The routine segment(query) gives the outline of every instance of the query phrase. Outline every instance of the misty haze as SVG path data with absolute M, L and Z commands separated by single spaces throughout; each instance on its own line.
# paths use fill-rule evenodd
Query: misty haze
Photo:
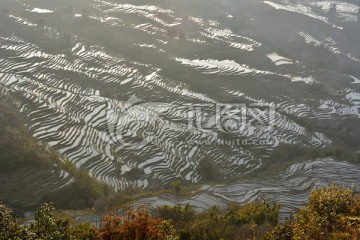
M 321 1 L 317 0 L 131 0 L 0 0 L 0 204 L 11 208 L 17 216 L 30 224 L 38 207 L 50 202 L 77 222 L 85 222 L 100 228 L 104 225 L 106 212 L 117 209 L 121 217 L 129 206 L 156 213 L 163 206 L 189 207 L 197 219 L 216 205 L 219 214 L 234 205 L 238 207 L 254 203 L 275 204 L 276 220 L 267 222 L 272 226 L 285 222 L 288 217 L 309 202 L 311 192 L 334 184 L 351 189 L 357 195 L 360 178 L 360 0 Z M 184 234 L 175 220 L 173 219 L 177 239 L 234 239 L 232 235 L 198 238 Z M 348 238 L 311 237 L 307 239 L 359 239 L 352 231 Z M 272 227 L 264 227 L 255 231 L 256 239 L 262 239 L 264 230 Z M 0 234 L 0 239 L 32 239 L 28 237 L 15 238 Z M 360 226 L 360 212 L 353 221 Z M 240 233 L 238 239 L 249 239 L 246 234 Z M 35 239 L 69 239 L 64 237 L 40 238 Z M 128 239 L 124 238 L 104 238 L 99 239 Z M 93 239 L 78 237 L 73 239 Z

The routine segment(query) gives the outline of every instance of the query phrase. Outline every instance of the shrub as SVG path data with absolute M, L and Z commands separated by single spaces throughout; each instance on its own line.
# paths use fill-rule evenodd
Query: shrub
M 266 240 L 291 240 L 293 239 L 292 226 L 292 220 L 289 221 L 277 226 L 270 232 L 266 233 L 263 239 Z
M 105 223 L 104 227 L 100 231 L 100 239 L 107 240 L 115 240 L 119 239 L 126 240 L 168 240 L 172 239 L 174 240 L 178 239 L 175 232 L 174 228 L 171 222 L 167 221 L 157 218 L 151 218 L 147 209 L 142 207 L 135 211 L 131 210 L 123 218 L 118 216 L 114 213 L 110 214 L 103 219 Z
M 102 240 L 209 240 L 230 239 L 234 240 L 247 239 L 280 240 L 355 240 L 360 239 L 360 197 L 355 195 L 351 189 L 334 186 L 317 190 L 311 194 L 309 204 L 283 224 L 277 225 L 279 205 L 266 202 L 257 201 L 240 206 L 233 205 L 222 211 L 215 207 L 206 212 L 197 214 L 189 205 L 182 207 L 178 205 L 172 207 L 166 206 L 158 207 L 153 218 L 149 215 L 149 210 L 143 207 L 127 212 L 123 218 L 113 212 L 104 218 L 104 225 L 100 230 L 84 222 L 74 227 L 68 218 L 56 217 L 52 204 L 45 204 L 36 211 L 34 223 L 28 228 L 18 223 L 11 210 L 0 204 L 0 239 L 31 240 L 93 240 L 97 239 Z
M 35 215 L 35 220 L 29 228 L 20 224 L 16 218 L 14 218 L 11 210 L 3 205 L 0 205 L 0 239 L 3 240 L 72 240 L 98 240 L 98 229 L 86 223 L 81 223 L 76 226 L 72 226 L 70 220 L 67 218 L 55 217 L 54 210 L 52 204 L 45 204 L 36 210 Z
M 359 240 L 360 236 L 359 232 L 360 226 L 360 202 L 358 197 L 354 197 L 354 192 L 350 189 L 340 188 L 336 186 L 330 186 L 332 187 L 317 190 L 312 193 L 310 197 L 310 201 L 308 206 L 300 210 L 293 225 L 294 239 L 352 239 L 345 236 L 353 236 L 357 235 Z
M 172 221 L 179 234 L 181 240 L 195 240 L 242 239 L 246 239 L 254 236 L 258 237 L 263 235 L 268 230 L 272 228 L 276 225 L 278 220 L 279 206 L 276 204 L 270 204 L 266 202 L 258 202 L 246 204 L 243 206 L 232 205 L 227 209 L 221 211 L 216 206 L 205 212 L 197 214 L 188 204 L 183 207 L 177 205 L 172 207 L 166 206 L 158 207 L 156 211 L 156 216 L 160 218 Z
M 188 204 L 183 207 L 178 204 L 172 207 L 170 206 L 158 206 L 155 212 L 156 217 L 166 220 L 171 220 L 176 228 L 179 229 L 186 228 L 187 224 L 194 220 L 196 218 L 196 214 L 195 212 L 189 204 L 188 206 Z
M 71 239 L 70 223 L 69 219 L 55 218 L 54 213 L 54 207 L 50 204 L 45 204 L 39 208 L 35 213 L 35 222 L 31 225 L 30 229 L 35 233 L 38 239 L 49 240 L 56 240 L 54 239 L 64 240 Z
M 332 186 L 314 191 L 309 198 L 309 204 L 300 210 L 294 219 L 278 227 L 266 236 L 266 240 L 286 239 L 297 240 L 308 239 L 314 240 L 331 239 L 335 240 L 340 239 L 360 239 L 360 198 L 354 195 L 354 192 L 350 189 L 332 185 Z M 287 238 L 281 238 L 285 236 Z
M 98 238 L 98 230 L 97 228 L 90 225 L 90 224 L 85 223 L 81 223 L 75 227 L 72 231 L 71 234 L 74 239 L 79 240 L 77 239 L 86 240 L 97 240 Z
M 31 240 L 35 239 L 35 235 L 31 233 L 28 228 L 19 224 L 16 218 L 14 218 L 12 210 L 1 204 L 0 205 L 0 239 L 24 240 L 23 239 Z
M 239 225 L 244 224 L 254 224 L 261 225 L 266 223 L 270 224 L 274 226 L 278 224 L 279 208 L 280 208 L 278 204 L 271 204 L 266 201 L 263 202 L 259 201 L 254 201 L 254 202 L 246 204 L 240 207 L 236 205 L 230 207 L 230 210 L 227 215 L 230 220 L 235 223 Z
M 217 179 L 218 174 L 216 170 L 216 167 L 213 161 L 207 158 L 205 158 L 200 161 L 198 166 L 197 169 L 203 181 L 212 181 Z
M 181 191 L 181 181 L 180 180 L 176 181 L 172 182 L 172 183 L 171 185 L 176 194 L 179 195 Z

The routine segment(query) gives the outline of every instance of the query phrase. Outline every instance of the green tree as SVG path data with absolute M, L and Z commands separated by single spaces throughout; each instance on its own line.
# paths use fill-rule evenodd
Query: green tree
M 176 181 L 172 182 L 172 183 L 171 185 L 176 194 L 179 195 L 181 191 L 181 181 L 180 180 Z
M 12 210 L 1 204 L 0 205 L 0 239 L 3 240 L 24 240 L 22 239 L 31 240 L 35 240 L 35 234 L 32 233 L 27 227 L 20 225 L 16 218 L 14 218 Z
M 255 224 L 259 225 L 267 223 L 276 226 L 278 223 L 278 219 L 280 206 L 277 204 L 271 204 L 266 201 L 260 201 L 256 200 L 256 201 L 246 204 L 240 207 L 236 205 L 230 207 L 227 216 L 231 221 L 239 225 L 244 224 Z
M 265 237 L 266 240 L 273 240 L 282 239 L 281 237 L 286 236 L 284 239 L 295 240 L 321 240 L 325 239 L 334 240 L 351 240 L 360 239 L 360 197 L 355 195 L 353 191 L 348 188 L 344 188 L 333 185 L 329 187 L 316 190 L 310 195 L 309 204 L 305 207 L 300 209 L 294 218 L 278 227 Z
M 64 240 L 71 239 L 71 232 L 70 227 L 71 227 L 69 219 L 56 218 L 54 215 L 54 208 L 52 204 L 45 204 L 39 208 L 35 213 L 35 222 L 31 224 L 31 229 L 36 235 L 38 239 L 47 240 Z

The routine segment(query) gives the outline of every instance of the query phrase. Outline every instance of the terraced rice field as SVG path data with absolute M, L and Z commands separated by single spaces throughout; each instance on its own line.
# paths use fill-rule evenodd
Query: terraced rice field
M 206 185 L 201 188 L 201 192 L 195 194 L 190 198 L 177 199 L 176 196 L 170 195 L 159 197 L 145 198 L 137 201 L 134 206 L 148 205 L 152 208 L 165 205 L 172 206 L 176 204 L 184 205 L 188 204 L 194 207 L 195 210 L 200 212 L 215 206 L 226 207 L 226 204 L 233 203 L 242 204 L 258 200 L 266 200 L 279 203 L 281 207 L 280 216 L 283 221 L 299 208 L 304 206 L 306 200 L 310 192 L 316 188 L 328 186 L 336 179 L 338 184 L 350 187 L 358 186 L 359 178 L 359 166 L 343 162 L 338 162 L 331 159 L 319 159 L 317 160 L 292 165 L 276 177 L 266 178 L 259 180 L 246 180 L 227 185 Z M 359 190 L 355 187 L 355 191 Z
M 0 14 L 0 94 L 11 98 L 18 109 L 27 116 L 27 127 L 39 141 L 46 142 L 78 166 L 87 169 L 93 177 L 119 191 L 132 187 L 148 189 L 161 188 L 178 179 L 195 183 L 202 180 L 197 167 L 202 159 L 211 158 L 220 169 L 220 175 L 226 179 L 236 179 L 261 167 L 275 149 L 282 144 L 300 145 L 320 149 L 337 142 L 340 135 L 348 135 L 353 147 L 359 149 L 360 123 L 360 19 L 358 1 L 311 1 L 289 0 L 259 1 L 232 0 L 164 1 L 160 0 L 147 2 L 118 0 L 63 0 L 1 0 L 0 7 L 9 9 Z M 330 181 L 338 181 L 345 184 L 359 184 L 359 166 L 346 163 L 326 160 L 314 160 L 304 164 L 294 165 L 276 178 L 237 183 L 227 186 L 204 186 L 204 192 L 191 200 L 192 204 L 200 208 L 214 204 L 221 204 L 234 200 L 241 203 L 263 196 L 284 204 L 296 206 L 304 201 L 310 188 Z M 254 115 L 248 112 L 242 116 L 255 121 L 243 125 L 231 119 L 239 113 L 239 104 L 261 111 Z M 256 118 L 264 109 L 268 110 L 264 120 Z M 216 115 L 218 106 L 223 111 Z

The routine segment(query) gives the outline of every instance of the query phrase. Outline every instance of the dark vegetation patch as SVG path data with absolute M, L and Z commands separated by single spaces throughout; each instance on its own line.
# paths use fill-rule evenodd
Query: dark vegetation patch
M 1 100 L 0 107 L 0 174 L 7 174 L 8 177 L 12 173 L 16 174 L 23 169 L 33 168 L 37 171 L 57 171 L 61 170 L 70 174 L 74 180 L 73 182 L 60 189 L 50 189 L 40 197 L 41 201 L 31 207 L 36 207 L 41 203 L 49 201 L 54 202 L 56 207 L 64 209 L 80 209 L 92 207 L 95 201 L 100 195 L 101 184 L 97 182 L 89 176 L 88 172 L 84 169 L 79 169 L 68 160 L 63 160 L 60 154 L 44 143 L 39 143 L 31 135 L 24 126 L 25 120 L 22 115 L 12 110 L 12 106 Z M 20 178 L 10 183 L 6 183 L 13 186 L 12 192 L 19 191 L 27 186 L 25 179 Z M 21 210 L 22 206 L 30 207 L 26 202 L 16 201 L 18 199 L 8 199 L 7 196 L 12 194 L 3 193 L 3 201 L 10 202 L 17 202 L 16 206 L 16 210 Z M 40 188 L 44 185 L 49 184 L 41 179 L 37 179 Z M 32 198 L 27 200 L 32 202 Z
M 35 240 L 39 239 L 84 240 L 112 240 L 116 239 L 129 240 L 139 239 L 148 240 L 217 240 L 221 239 L 244 240 L 280 240 L 311 239 L 315 240 L 332 239 L 360 239 L 360 197 L 355 195 L 354 190 L 333 185 L 326 188 L 316 190 L 310 195 L 308 204 L 283 223 L 278 224 L 279 206 L 275 203 L 256 201 L 239 206 L 232 205 L 222 211 L 215 207 L 205 212 L 197 213 L 188 205 L 160 206 L 152 211 L 144 207 L 125 209 L 109 213 L 104 218 L 100 228 L 87 223 L 77 223 L 68 215 L 56 211 L 51 204 L 45 204 L 36 210 L 33 222 L 29 225 L 22 225 L 20 219 L 14 217 L 12 210 L 0 203 L 0 239 L 20 239 Z

